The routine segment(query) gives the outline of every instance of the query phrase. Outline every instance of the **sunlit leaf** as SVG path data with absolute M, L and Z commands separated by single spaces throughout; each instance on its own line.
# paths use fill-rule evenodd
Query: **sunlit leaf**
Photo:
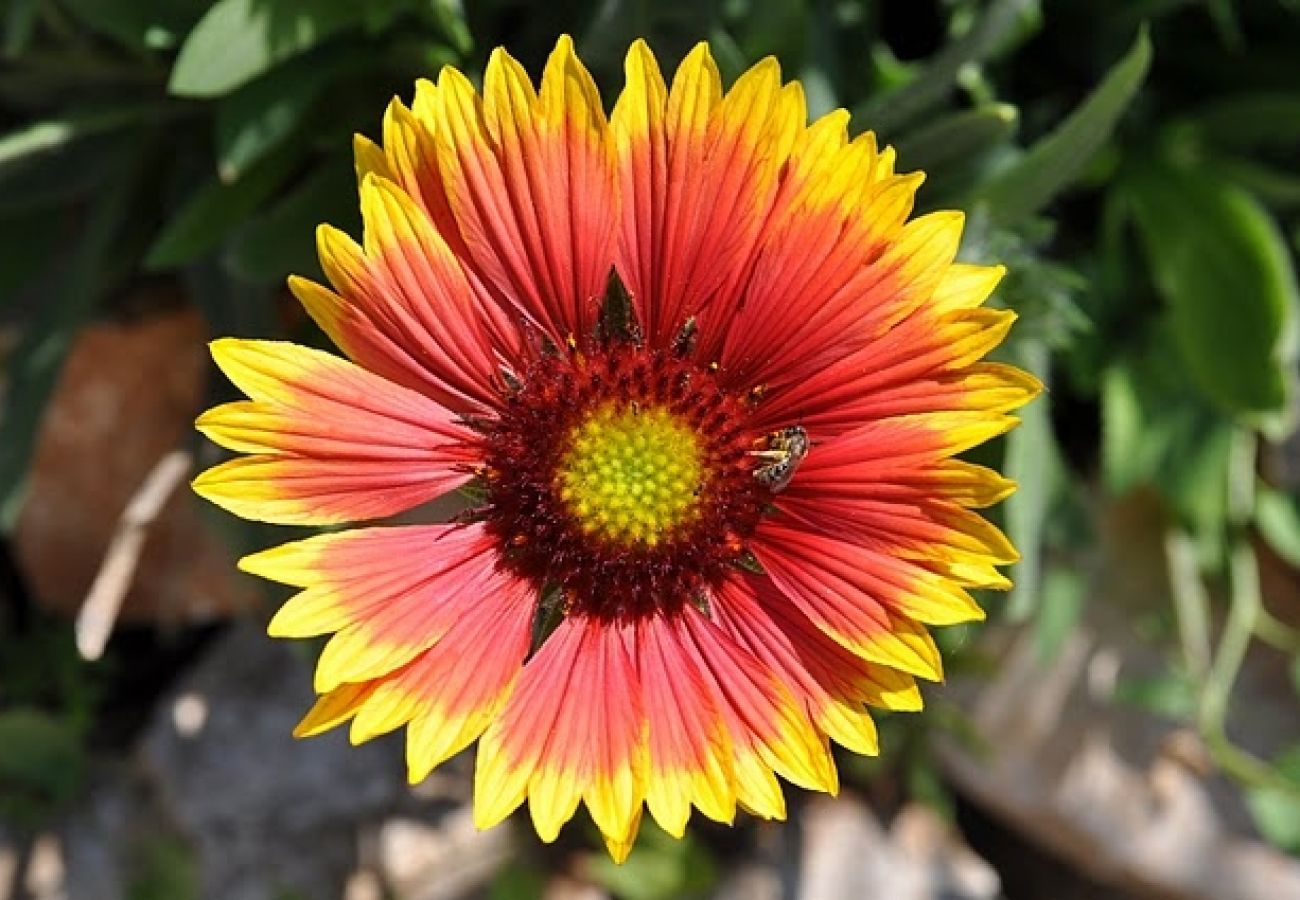
M 320 93 L 344 69 L 356 63 L 354 56 L 335 53 L 322 58 L 316 55 L 293 61 L 277 68 L 224 98 L 217 106 L 215 128 L 218 170 L 223 181 L 234 181 L 291 135 Z
M 346 30 L 364 27 L 373 31 L 386 26 L 408 4 L 407 0 L 372 0 L 364 3 L 351 0 L 217 0 L 185 39 L 170 76 L 169 90 L 178 96 L 207 97 L 222 96 L 256 78 L 274 66 L 299 55 Z
M 1300 499 L 1293 495 L 1261 485 L 1256 488 L 1255 523 L 1261 535 L 1274 552 L 1295 568 L 1300 569 Z
M 1300 798 L 1295 789 L 1288 790 L 1288 785 L 1253 787 L 1245 792 L 1247 805 L 1257 828 L 1268 841 L 1281 849 L 1293 854 L 1300 854 Z M 1275 767 L 1279 774 L 1300 788 L 1300 745 L 1295 745 L 1280 755 L 1275 762 Z

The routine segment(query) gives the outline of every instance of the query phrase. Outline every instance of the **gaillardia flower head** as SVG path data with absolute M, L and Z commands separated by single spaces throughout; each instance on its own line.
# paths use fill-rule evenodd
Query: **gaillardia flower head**
M 785 813 L 777 774 L 806 789 L 837 790 L 829 740 L 865 754 L 878 750 L 869 708 L 918 709 L 916 678 L 938 679 L 941 660 L 926 628 L 980 618 L 968 589 L 1007 587 L 996 567 L 1017 559 L 1005 536 L 973 511 L 1007 497 L 1013 486 L 994 472 L 954 457 L 1014 425 L 1011 413 L 1038 390 L 1031 376 L 981 358 L 1004 338 L 1013 314 L 983 307 L 1002 270 L 954 263 L 963 218 L 947 211 L 908 220 L 920 175 L 895 175 L 893 154 L 867 134 L 849 141 L 843 110 L 808 124 L 802 91 L 765 59 L 724 92 L 707 47 L 696 47 L 668 85 L 644 43 L 629 50 L 624 90 L 607 119 L 592 79 L 562 37 L 536 89 L 520 65 L 500 50 L 489 61 L 482 96 L 453 68 L 386 111 L 382 147 L 359 136 L 355 147 L 364 225 L 362 244 L 325 225 L 317 237 L 329 288 L 294 277 L 290 288 L 349 360 L 289 343 L 221 339 L 212 346 L 218 365 L 252 399 L 211 409 L 197 423 L 218 444 L 248 454 L 201 474 L 196 490 L 239 516 L 279 523 L 323 526 L 383 519 L 462 487 L 473 507 L 453 522 L 338 530 L 249 556 L 245 570 L 303 589 L 271 621 L 274 636 L 330 635 L 316 673 L 319 700 L 297 730 L 307 736 L 349 721 L 357 742 L 405 726 L 412 781 L 479 738 L 474 809 L 479 826 L 496 824 L 527 800 L 539 835 L 549 841 L 584 802 L 616 859 L 630 851 L 644 806 L 666 831 L 680 836 L 692 810 L 728 822 L 739 808 L 773 819 Z

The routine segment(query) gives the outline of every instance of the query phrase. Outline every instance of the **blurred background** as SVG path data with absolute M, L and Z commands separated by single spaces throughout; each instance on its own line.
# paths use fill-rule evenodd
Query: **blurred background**
M 810 898 L 1300 898 L 1300 440 L 1296 440 L 1297 256 L 1300 235 L 1300 4 L 1292 0 L 653 0 L 2 0 L 0 21 L 0 896 L 124 900 L 379 898 Z M 309 702 L 312 647 L 269 641 L 261 627 L 283 594 L 234 571 L 237 556 L 300 533 L 240 522 L 196 501 L 185 482 L 217 455 L 192 432 L 193 415 L 231 391 L 211 368 L 203 343 L 217 334 L 321 340 L 283 289 L 288 272 L 314 275 L 313 226 L 325 220 L 359 233 L 349 143 L 356 130 L 377 138 L 386 101 L 449 63 L 477 76 L 493 46 L 505 45 L 535 73 L 560 32 L 572 33 L 610 101 L 622 85 L 621 56 L 633 37 L 646 36 L 668 69 L 698 40 L 708 39 L 727 79 L 768 53 L 804 85 L 814 114 L 840 106 L 897 148 L 900 168 L 927 171 L 918 206 L 968 212 L 964 259 L 1010 266 L 996 300 L 1021 314 L 1004 354 L 1049 384 L 1018 430 L 980 455 L 1022 485 L 996 514 L 1023 553 L 1012 594 L 985 597 L 990 623 L 942 633 L 950 674 L 920 715 L 882 717 L 882 757 L 842 759 L 844 790 L 836 800 L 790 792 L 790 823 L 694 824 L 682 843 L 649 826 L 627 865 L 612 867 L 582 817 L 545 848 L 524 821 L 478 835 L 467 814 L 472 760 L 462 755 L 414 790 L 404 784 L 399 737 L 352 749 L 341 734 L 296 743 L 288 735 Z

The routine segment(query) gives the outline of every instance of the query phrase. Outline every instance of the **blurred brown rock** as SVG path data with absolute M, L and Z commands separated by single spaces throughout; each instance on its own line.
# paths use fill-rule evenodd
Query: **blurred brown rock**
M 91 585 L 122 512 L 151 469 L 170 450 L 189 441 L 194 417 L 200 408 L 208 363 L 203 322 L 192 308 L 153 312 L 134 321 L 97 323 L 85 328 L 76 340 L 45 417 L 37 443 L 29 490 L 17 527 L 17 554 L 39 603 L 60 615 L 75 616 Z M 122 622 L 193 621 L 221 617 L 252 605 L 255 587 L 233 569 L 233 555 L 200 516 L 200 500 L 182 483 L 151 527 L 120 616 Z

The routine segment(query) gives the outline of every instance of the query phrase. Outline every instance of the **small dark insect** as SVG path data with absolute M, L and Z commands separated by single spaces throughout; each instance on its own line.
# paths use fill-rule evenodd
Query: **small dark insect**
M 751 455 L 766 461 L 754 471 L 754 477 L 774 494 L 787 487 L 811 447 L 806 430 L 798 426 L 790 426 L 771 433 L 766 437 L 767 445 L 765 449 L 749 451 Z

